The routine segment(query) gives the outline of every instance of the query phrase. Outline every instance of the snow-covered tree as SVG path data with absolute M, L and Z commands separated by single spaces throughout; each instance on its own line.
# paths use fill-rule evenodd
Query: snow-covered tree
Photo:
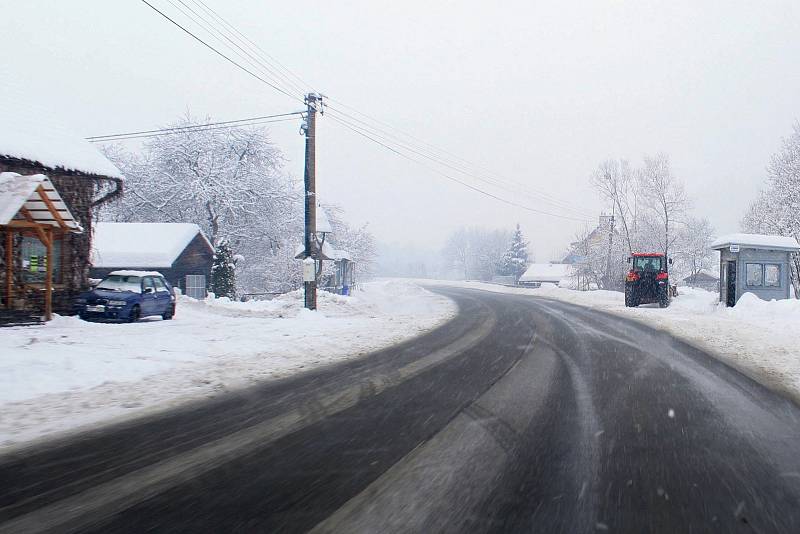
M 641 167 L 633 168 L 626 160 L 608 160 L 602 163 L 592 175 L 592 183 L 605 201 L 612 205 L 613 227 L 586 230 L 583 238 L 576 241 L 575 248 L 582 249 L 570 251 L 575 255 L 586 258 L 587 263 L 579 268 L 585 271 L 580 274 L 586 280 L 597 280 L 598 287 L 612 289 L 619 288 L 626 268 L 625 257 L 632 252 L 663 252 L 669 256 L 684 256 L 682 239 L 688 235 L 684 228 L 690 204 L 682 183 L 672 172 L 669 159 L 665 154 L 659 154 L 654 157 L 645 157 Z
M 751 205 L 742 221 L 742 229 L 748 232 L 792 236 L 800 240 L 800 121 L 793 124 L 793 133 L 788 137 L 783 139 L 781 148 L 771 158 L 767 167 L 767 175 L 766 186 Z M 793 257 L 791 273 L 796 296 L 800 299 L 800 258 L 796 253 Z
M 445 273 L 455 271 L 458 278 L 471 279 L 490 280 L 496 273 L 500 265 L 511 234 L 506 230 L 491 230 L 479 227 L 459 228 L 449 236 L 442 251 L 442 255 Z
M 333 231 L 330 239 L 335 248 L 347 251 L 355 263 L 355 275 L 357 280 L 364 280 L 372 275 L 376 259 L 376 247 L 374 238 L 367 224 L 357 227 L 353 227 L 345 220 L 343 207 L 333 204 L 325 204 L 324 207 Z
M 246 259 L 236 273 L 240 287 L 248 291 L 281 291 L 272 282 L 271 273 L 297 270 L 297 276 L 287 276 L 292 280 L 300 276 L 300 267 L 288 269 L 285 258 L 294 256 L 294 247 L 303 235 L 302 189 L 282 169 L 283 158 L 262 128 L 231 128 L 213 129 L 191 128 L 197 124 L 209 122 L 210 117 L 199 121 L 187 116 L 169 126 L 183 129 L 174 134 L 156 137 L 144 143 L 140 153 L 127 153 L 119 147 L 110 147 L 105 151 L 126 177 L 125 194 L 117 201 L 108 205 L 99 215 L 99 219 L 126 222 L 190 222 L 199 224 L 214 246 L 225 238 L 232 250 Z M 285 287 L 286 276 L 280 276 L 278 286 Z
M 510 246 L 503 255 L 498 271 L 499 274 L 507 276 L 514 276 L 516 280 L 524 273 L 528 266 L 529 261 L 528 254 L 528 243 L 524 238 L 519 224 L 517 224 L 511 240 Z
M 226 239 L 220 239 L 216 246 L 213 261 L 211 272 L 211 291 L 218 297 L 227 297 L 233 299 L 236 297 L 236 282 L 235 277 L 236 259 Z
M 674 247 L 675 271 L 682 277 L 695 277 L 703 270 L 711 269 L 714 262 L 714 253 L 710 247 L 714 237 L 714 229 L 707 218 L 689 217 L 679 233 Z

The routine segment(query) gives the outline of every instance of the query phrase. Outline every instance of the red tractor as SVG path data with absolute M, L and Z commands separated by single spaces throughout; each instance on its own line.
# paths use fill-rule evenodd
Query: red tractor
M 625 306 L 634 308 L 640 304 L 651 303 L 658 303 L 660 308 L 665 308 L 669 306 L 672 297 L 675 293 L 675 289 L 670 286 L 668 267 L 673 261 L 668 259 L 664 253 L 634 253 L 627 259 L 631 267 L 625 278 Z

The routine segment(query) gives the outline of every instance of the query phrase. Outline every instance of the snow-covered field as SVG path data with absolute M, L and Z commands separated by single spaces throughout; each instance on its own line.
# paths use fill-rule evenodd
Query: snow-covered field
M 146 320 L 133 324 L 100 324 L 84 322 L 74 317 L 58 317 L 44 326 L 5 328 L 0 333 L 0 447 L 8 447 L 23 441 L 88 424 L 141 414 L 270 379 L 283 377 L 311 367 L 357 357 L 410 338 L 445 322 L 457 312 L 455 304 L 408 281 L 386 281 L 367 284 L 351 298 L 320 292 L 318 312 L 302 309 L 302 294 L 298 291 L 269 301 L 233 302 L 226 299 L 198 301 L 181 296 L 174 321 Z
M 746 293 L 732 309 L 719 304 L 719 294 L 698 289 L 682 288 L 668 309 L 661 309 L 656 305 L 643 305 L 637 308 L 625 308 L 623 293 L 602 290 L 583 292 L 558 287 L 551 283 L 536 289 L 509 287 L 477 282 L 442 282 L 446 284 L 483 289 L 494 292 L 533 295 L 551 298 L 606 311 L 642 321 L 653 327 L 672 333 L 707 351 L 756 380 L 791 397 L 800 404 L 800 300 L 789 300 L 766 302 Z

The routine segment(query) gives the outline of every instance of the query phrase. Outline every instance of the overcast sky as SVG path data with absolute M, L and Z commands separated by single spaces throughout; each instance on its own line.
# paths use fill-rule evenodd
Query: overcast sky
M 577 205 L 577 209 L 594 218 L 603 207 L 587 180 L 602 159 L 622 157 L 638 163 L 644 155 L 665 152 L 694 200 L 696 214 L 709 217 L 719 233 L 736 231 L 744 209 L 762 184 L 766 162 L 800 115 L 800 3 L 793 1 L 634 1 L 536 2 L 438 1 L 290 2 L 205 0 L 211 6 L 274 57 L 322 93 L 503 176 Z M 138 0 L 3 1 L 2 63 L 4 72 L 25 84 L 31 97 L 49 103 L 54 113 L 84 136 L 153 128 L 168 123 L 186 111 L 223 120 L 298 110 L 300 104 L 254 80 L 188 37 Z M 551 260 L 564 250 L 582 223 L 528 212 L 482 196 L 397 156 L 323 117 L 318 132 L 318 189 L 323 200 L 342 204 L 353 223 L 368 222 L 379 241 L 438 248 L 448 232 L 464 224 L 506 228 L 520 221 L 538 260 Z M 288 157 L 287 170 L 302 177 L 303 140 L 295 122 L 271 125 L 272 138 Z M 554 211 L 552 204 L 505 192 L 508 197 L 533 208 Z M 167 0 L 149 0 L 167 13 L 177 13 Z

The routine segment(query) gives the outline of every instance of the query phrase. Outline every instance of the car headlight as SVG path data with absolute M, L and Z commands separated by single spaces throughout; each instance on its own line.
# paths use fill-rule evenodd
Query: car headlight
M 124 306 L 126 303 L 126 301 L 120 300 L 109 300 L 108 303 L 109 306 Z

